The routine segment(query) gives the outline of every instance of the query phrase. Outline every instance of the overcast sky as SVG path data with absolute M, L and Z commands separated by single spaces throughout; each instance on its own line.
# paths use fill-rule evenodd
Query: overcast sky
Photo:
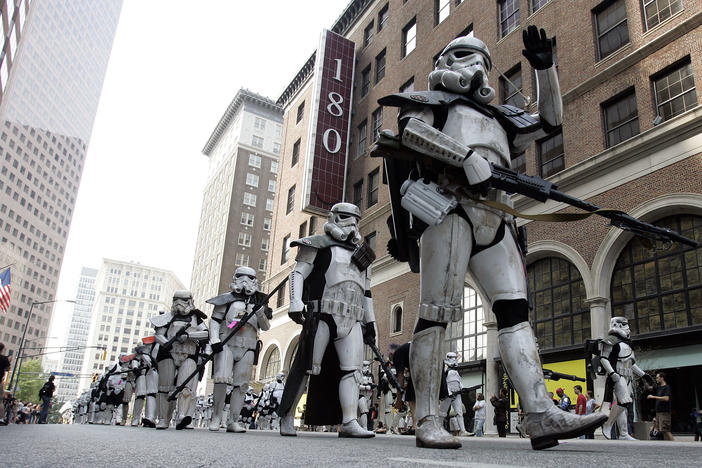
M 243 87 L 276 100 L 315 49 L 322 29 L 331 27 L 350 0 L 252 1 L 226 0 L 124 0 L 79 191 L 58 287 L 57 299 L 74 298 L 81 267 L 99 268 L 104 257 L 172 270 L 185 285 L 189 286 L 208 159 L 200 152 L 237 90 Z M 70 319 L 71 305 L 57 303 L 49 335 L 53 345 L 65 337 Z

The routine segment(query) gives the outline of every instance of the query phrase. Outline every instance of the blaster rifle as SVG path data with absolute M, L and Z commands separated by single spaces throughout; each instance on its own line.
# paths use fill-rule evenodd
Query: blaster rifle
M 176 332 L 176 334 L 164 344 L 159 348 L 161 352 L 165 352 L 170 350 L 177 339 L 187 333 L 187 331 L 189 327 L 188 326 L 184 326 Z
M 482 385 L 484 384 L 480 384 L 469 387 L 465 387 L 461 389 L 461 394 L 467 394 L 472 391 L 476 390 L 484 386 Z
M 377 347 L 376 343 L 367 343 L 373 352 L 380 365 L 386 376 L 391 385 L 397 389 L 401 393 L 405 392 L 403 388 L 402 388 L 397 380 L 396 376 L 391 373 L 389 368 L 382 354 Z
M 267 295 L 259 306 L 248 313 L 238 321 L 236 325 L 232 328 L 230 333 L 221 341 L 222 345 L 226 344 L 261 308 L 265 307 L 274 294 L 284 286 L 288 279 L 288 277 L 286 277 Z M 203 371 L 206 364 L 211 360 L 213 360 L 215 353 L 201 355 L 205 358 L 185 380 L 182 384 L 178 386 L 175 390 L 168 395 L 168 401 L 172 401 L 176 399 L 178 395 L 196 375 Z
M 557 372 L 544 368 L 543 371 L 544 378 L 547 379 L 557 381 L 561 379 L 575 381 L 587 382 L 585 378 L 578 377 L 574 375 L 570 375 Z

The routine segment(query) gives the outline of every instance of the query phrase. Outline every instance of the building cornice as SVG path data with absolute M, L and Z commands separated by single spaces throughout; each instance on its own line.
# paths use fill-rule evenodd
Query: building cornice
M 244 103 L 248 102 L 254 104 L 281 115 L 283 114 L 283 109 L 269 98 L 258 94 L 243 88 L 237 92 L 213 131 L 202 151 L 206 156 L 210 156 L 210 154 L 234 117 L 239 111 Z
M 276 103 L 283 108 L 285 108 L 296 94 L 313 74 L 316 57 L 316 50 L 306 62 L 277 100 Z

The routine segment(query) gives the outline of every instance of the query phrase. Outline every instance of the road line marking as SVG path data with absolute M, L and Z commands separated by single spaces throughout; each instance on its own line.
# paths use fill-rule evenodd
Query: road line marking
M 388 461 L 419 464 L 426 465 L 471 468 L 491 467 L 510 468 L 520 468 L 512 465 L 496 464 L 473 462 L 463 462 L 445 461 L 429 459 L 406 458 L 398 457 L 387 458 Z

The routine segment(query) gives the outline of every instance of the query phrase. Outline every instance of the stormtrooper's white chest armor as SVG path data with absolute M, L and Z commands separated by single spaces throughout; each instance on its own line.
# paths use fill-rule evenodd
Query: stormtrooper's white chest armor
M 325 274 L 326 288 L 331 289 L 340 284 L 349 282 L 359 286 L 361 291 L 364 291 L 365 285 L 365 276 L 351 260 L 353 251 L 340 247 L 334 246 L 330 248 L 331 252 L 331 258 L 328 269 Z
M 495 118 L 489 117 L 467 105 L 458 103 L 449 108 L 446 123 L 441 131 L 471 148 L 490 162 L 509 167 L 510 155 L 507 133 Z

